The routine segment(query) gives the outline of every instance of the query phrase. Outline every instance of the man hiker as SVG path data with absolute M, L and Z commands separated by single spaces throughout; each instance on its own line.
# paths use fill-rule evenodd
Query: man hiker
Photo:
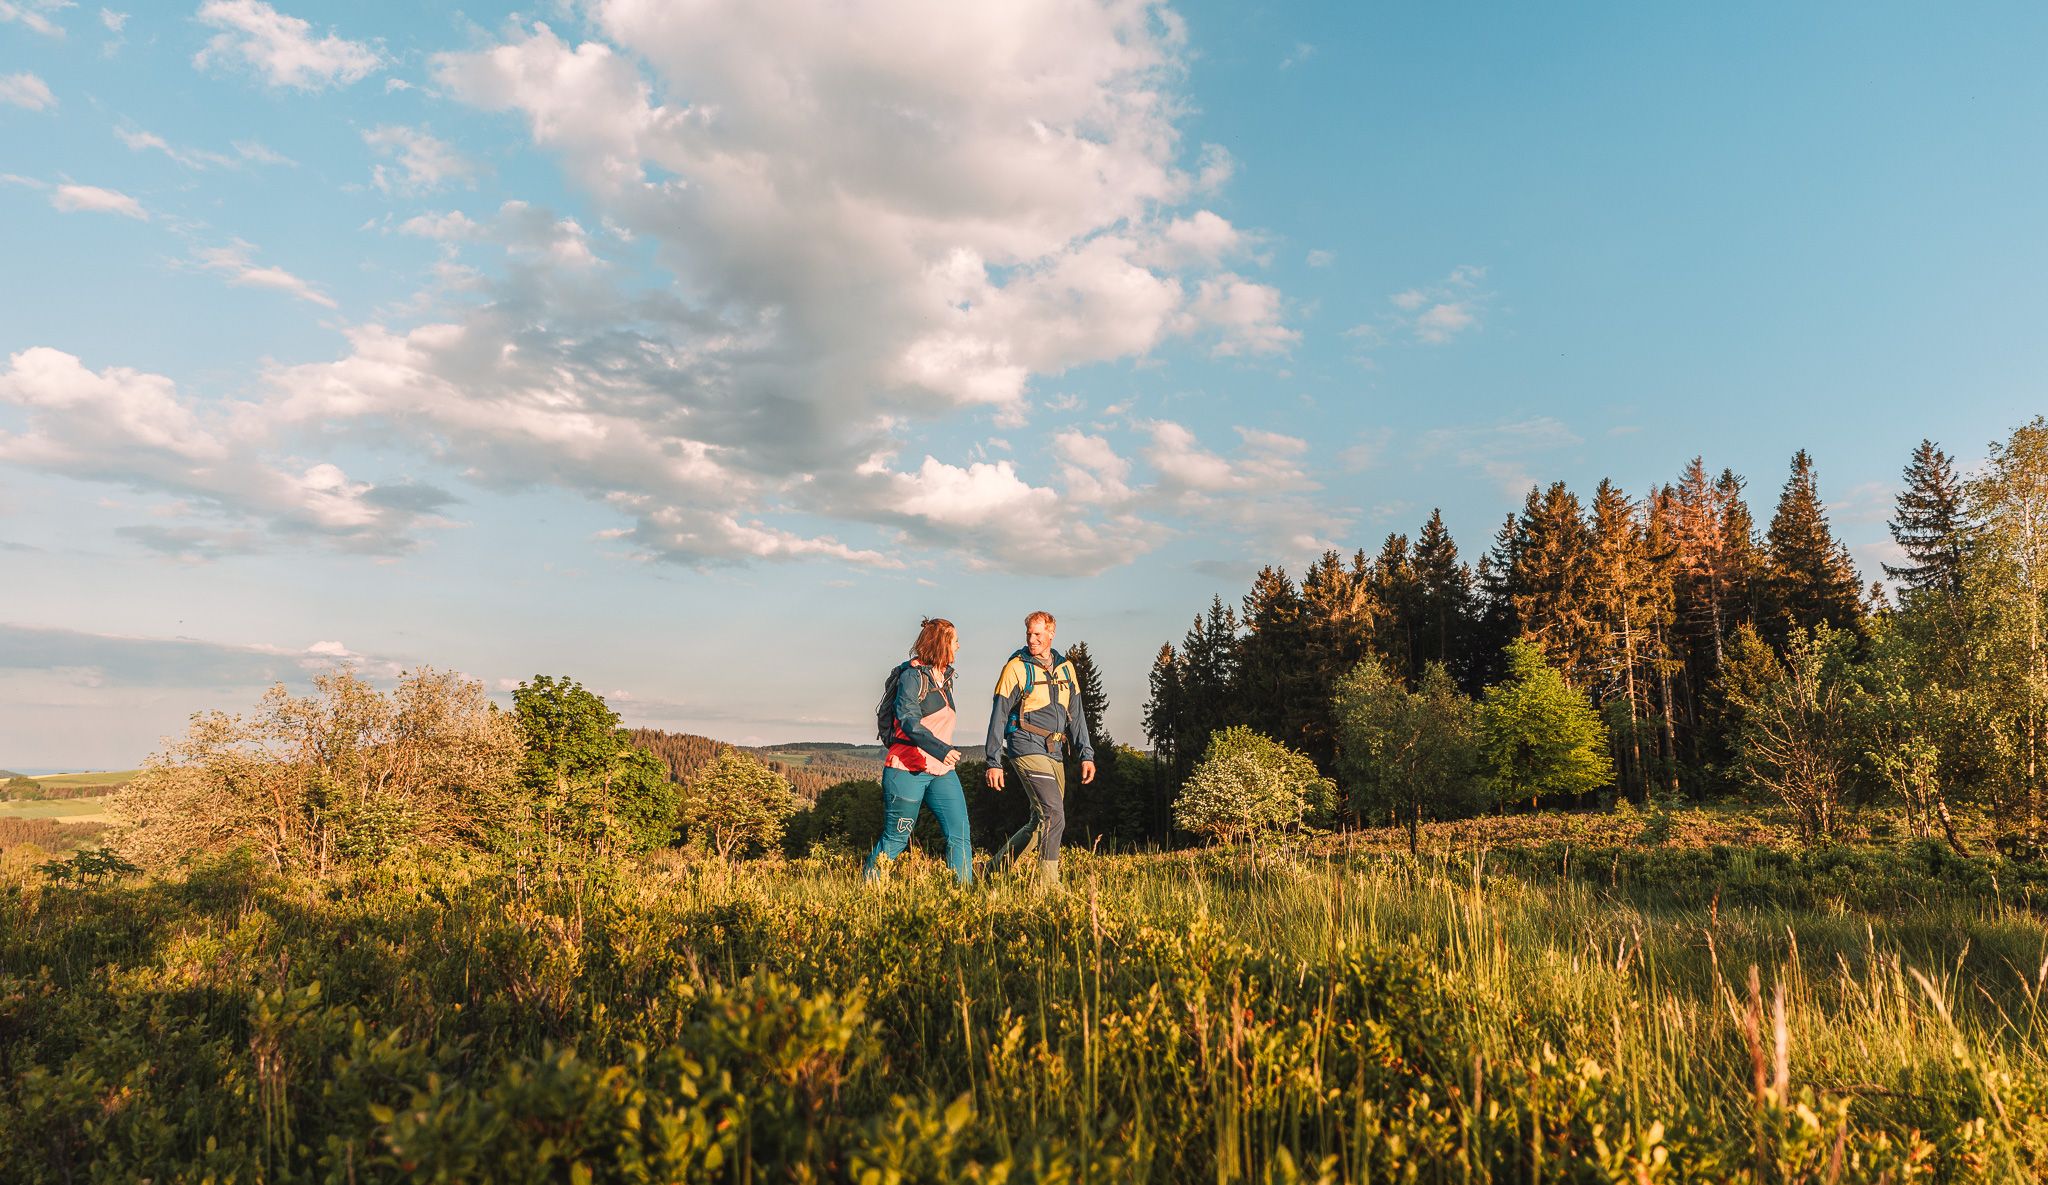
M 1075 671 L 1070 662 L 1052 647 L 1057 622 L 1049 612 L 1035 611 L 1026 618 L 1026 645 L 1007 659 L 997 680 L 986 743 L 987 783 L 992 789 L 1004 790 L 1007 776 L 1016 779 L 1028 794 L 1032 821 L 1010 838 L 996 854 L 998 864 L 1015 864 L 1036 843 L 1041 877 L 1046 885 L 1058 884 L 1060 847 L 1064 829 L 1065 754 L 1069 745 L 1080 758 L 1080 778 L 1085 785 L 1095 778 L 1095 764 Z

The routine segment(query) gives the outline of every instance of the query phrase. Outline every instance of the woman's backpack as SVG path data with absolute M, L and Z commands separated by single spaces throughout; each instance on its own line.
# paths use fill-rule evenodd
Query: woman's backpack
M 924 668 L 907 660 L 892 669 L 885 682 L 882 696 L 876 707 L 877 736 L 885 745 L 894 742 L 896 721 L 895 706 L 900 683 L 906 671 L 914 669 L 918 672 L 920 682 L 919 699 L 929 692 L 929 681 Z

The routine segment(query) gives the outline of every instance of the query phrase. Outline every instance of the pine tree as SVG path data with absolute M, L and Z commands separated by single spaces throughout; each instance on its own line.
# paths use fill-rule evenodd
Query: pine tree
M 1288 746 L 1298 746 L 1303 730 L 1303 712 L 1306 702 L 1308 650 L 1299 595 L 1282 567 L 1268 565 L 1259 572 L 1249 593 L 1244 597 L 1241 623 L 1245 632 L 1237 647 L 1237 662 L 1231 694 L 1243 722 Z
M 1409 542 L 1405 534 L 1393 533 L 1386 538 L 1379 554 L 1369 567 L 1368 587 L 1376 605 L 1381 611 L 1374 621 L 1372 648 L 1411 688 L 1420 674 L 1414 634 L 1418 593 L 1417 575 L 1411 562 Z
M 1303 631 L 1307 653 L 1304 698 L 1304 731 L 1298 747 L 1325 770 L 1333 768 L 1335 757 L 1335 721 L 1330 704 L 1338 681 L 1369 652 L 1377 608 L 1368 581 L 1369 565 L 1362 551 L 1355 554 L 1348 568 L 1336 552 L 1328 551 L 1307 569 L 1300 587 Z
M 1967 532 L 1963 487 L 1955 472 L 1951 458 L 1930 440 L 1922 439 L 1904 472 L 1905 486 L 1898 495 L 1889 528 L 1892 537 L 1909 560 L 1904 565 L 1882 565 L 1886 575 L 1902 585 L 1902 603 L 1917 596 L 1932 595 L 1952 604 L 1962 593 Z
M 1434 510 L 1418 536 L 1413 553 L 1416 591 L 1413 606 L 1416 618 L 1410 633 L 1415 643 L 1417 660 L 1426 668 L 1430 662 L 1441 663 L 1453 680 L 1463 685 L 1470 677 L 1475 605 L 1472 569 L 1459 562 L 1457 545 L 1443 523 L 1440 510 Z
M 1592 512 L 1590 597 L 1597 633 L 1594 697 L 1608 708 L 1620 782 L 1625 791 L 1633 789 L 1640 798 L 1647 796 L 1651 772 L 1642 738 L 1641 720 L 1646 716 L 1653 675 L 1662 658 L 1659 629 L 1669 609 L 1668 587 L 1659 580 L 1659 558 L 1650 549 L 1649 533 L 1631 501 L 1609 480 L 1603 480 L 1597 490 Z
M 1155 776 L 1148 825 L 1153 835 L 1163 837 L 1167 834 L 1168 819 L 1164 804 L 1170 803 L 1174 791 L 1187 774 L 1190 760 L 1179 747 L 1178 739 L 1185 731 L 1182 719 L 1184 708 L 1180 684 L 1182 662 L 1169 642 L 1160 646 L 1149 677 L 1149 697 L 1144 711 L 1143 726 L 1153 751 L 1153 769 Z
M 1509 513 L 1496 536 L 1491 550 L 1479 560 L 1476 576 L 1480 607 L 1473 640 L 1473 658 L 1469 676 L 1462 690 L 1475 696 L 1483 687 L 1505 676 L 1504 652 L 1507 646 L 1520 635 L 1522 626 L 1516 606 L 1523 590 L 1519 580 L 1519 557 L 1522 546 L 1520 519 Z
M 1114 761 L 1115 744 L 1107 729 L 1106 716 L 1109 704 L 1098 669 L 1086 642 L 1076 641 L 1065 653 L 1074 669 L 1085 720 L 1098 766 L 1105 766 Z
M 1827 521 L 1810 455 L 1803 449 L 1796 453 L 1766 539 L 1770 608 L 1767 632 L 1775 644 L 1784 644 L 1795 630 L 1811 630 L 1823 624 L 1836 629 L 1857 629 L 1861 622 L 1861 580 L 1847 551 L 1834 537 Z
M 1724 635 L 1746 622 L 1754 622 L 1760 613 L 1765 571 L 1764 557 L 1757 544 L 1754 518 L 1743 495 L 1745 480 L 1725 467 L 1715 484 L 1714 497 L 1721 527 L 1720 547 L 1722 558 L 1720 594 L 1723 599 L 1722 615 Z
M 1592 680 L 1596 661 L 1590 589 L 1591 563 L 1590 535 L 1577 496 L 1562 482 L 1555 482 L 1540 494 L 1532 489 L 1521 518 L 1517 581 L 1522 587 L 1515 606 L 1525 636 L 1533 641 L 1573 688 L 1586 688 Z
M 1235 612 L 1216 595 L 1206 615 L 1197 615 L 1181 647 L 1180 683 L 1181 705 L 1174 745 L 1182 762 L 1195 761 L 1206 751 L 1210 735 L 1237 721 L 1239 707 L 1231 696 L 1236 683 L 1239 627 Z

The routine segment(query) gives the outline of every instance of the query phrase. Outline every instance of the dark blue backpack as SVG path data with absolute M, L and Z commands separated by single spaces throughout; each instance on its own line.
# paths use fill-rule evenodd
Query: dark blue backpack
M 914 668 L 910 659 L 893 668 L 887 677 L 881 698 L 876 707 L 877 738 L 886 745 L 893 742 L 896 729 L 895 706 L 901 680 L 905 672 Z M 920 680 L 920 698 L 929 691 L 924 669 L 916 667 Z

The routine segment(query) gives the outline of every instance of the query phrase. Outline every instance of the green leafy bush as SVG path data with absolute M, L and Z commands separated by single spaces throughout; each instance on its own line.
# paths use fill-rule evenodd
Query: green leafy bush
M 720 753 L 692 779 L 682 816 L 694 841 L 723 859 L 779 846 L 787 820 L 802 806 L 786 779 L 749 754 L 730 749 Z

